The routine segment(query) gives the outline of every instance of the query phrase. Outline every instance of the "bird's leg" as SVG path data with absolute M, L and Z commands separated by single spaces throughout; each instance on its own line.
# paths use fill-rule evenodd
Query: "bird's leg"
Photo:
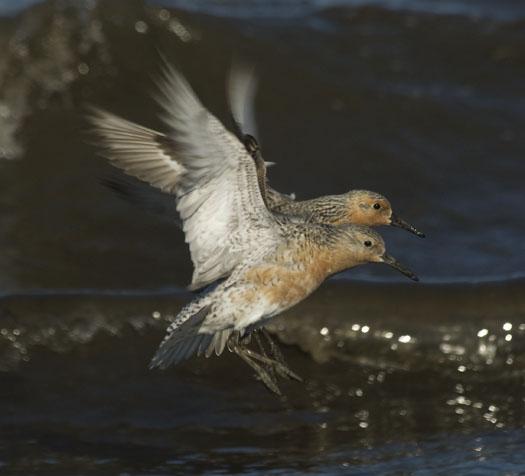
M 261 336 L 257 330 L 253 332 L 253 336 L 257 345 L 258 348 L 259 346 L 259 354 L 256 354 L 269 360 L 266 364 L 268 367 L 268 372 L 272 372 L 272 374 L 275 370 L 272 364 L 270 364 L 270 358 L 266 352 L 266 350 L 261 339 Z
M 259 355 L 246 348 L 240 344 L 233 344 L 230 349 L 231 351 L 235 353 L 256 372 L 256 374 L 263 383 L 269 390 L 278 395 L 281 396 L 282 394 L 274 378 L 268 373 L 269 372 L 256 362 L 254 360 L 254 355 Z
M 262 333 L 265 337 L 267 341 L 270 348 L 270 352 L 272 357 L 277 361 L 282 364 L 286 366 L 287 365 L 283 355 L 277 344 L 275 342 L 266 328 L 262 327 L 261 330 Z
M 284 371 L 286 377 L 292 378 L 301 382 L 304 380 L 301 377 L 291 370 L 284 357 L 278 345 L 264 326 L 261 331 L 265 337 L 269 345 L 270 349 L 270 353 L 274 360 L 278 363 L 281 370 Z
M 266 356 L 261 355 L 249 349 L 244 349 L 244 351 L 251 358 L 269 366 L 280 376 L 286 378 L 292 378 L 298 381 L 302 382 L 303 380 L 301 377 L 291 370 L 288 366 Z
M 242 338 L 238 332 L 232 335 L 227 344 L 229 350 L 237 355 L 255 371 L 256 375 L 269 390 L 278 395 L 282 395 L 276 381 L 276 375 L 286 378 L 292 378 L 302 383 L 303 379 L 290 369 L 285 362 L 282 354 L 275 343 L 269 335 L 265 333 L 265 337 L 269 343 L 272 354 L 276 359 L 269 358 L 267 354 L 259 335 L 255 332 L 248 334 Z M 257 353 L 246 347 L 247 343 L 249 343 L 252 335 L 253 335 L 259 347 L 261 354 Z
M 265 356 L 263 357 L 268 357 L 266 353 L 266 351 L 261 340 L 259 333 L 256 330 L 253 334 L 256 342 L 259 349 L 260 355 Z
M 268 356 L 265 349 L 259 333 L 257 330 L 253 332 L 253 335 L 259 349 L 260 354 L 257 354 L 269 360 L 271 360 Z M 265 363 L 264 365 L 267 372 L 273 376 L 275 378 L 276 369 L 275 369 L 274 365 L 269 363 Z
M 247 345 L 251 343 L 252 334 L 250 333 L 246 333 L 242 339 L 241 341 L 243 345 Z

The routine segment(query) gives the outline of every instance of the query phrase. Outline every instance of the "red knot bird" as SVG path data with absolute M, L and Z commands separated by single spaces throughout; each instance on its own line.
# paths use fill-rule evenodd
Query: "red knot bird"
M 213 290 L 198 297 L 180 311 L 173 322 L 152 361 L 150 366 L 163 368 L 178 363 L 194 354 L 210 354 L 214 351 L 218 356 L 222 353 L 232 333 L 237 332 L 241 336 L 263 325 L 271 318 L 287 310 L 307 297 L 328 277 L 343 270 L 365 263 L 380 262 L 388 264 L 412 279 L 417 279 L 413 273 L 402 266 L 385 251 L 385 245 L 379 234 L 370 228 L 360 225 L 348 225 L 336 226 L 292 221 L 286 216 L 276 216 L 268 212 L 259 194 L 258 200 L 252 202 L 252 210 L 259 214 L 249 225 L 260 237 L 252 242 L 243 262 L 236 267 L 230 276 Z M 247 353 L 243 347 L 234 346 L 232 350 L 248 361 L 253 359 L 272 364 L 270 360 L 263 360 L 252 352 Z M 249 186 L 255 196 L 258 192 L 257 183 L 254 179 Z M 255 170 L 253 162 L 245 161 L 243 168 Z M 275 371 L 282 369 L 283 365 L 276 365 Z
M 174 320 L 151 363 L 152 367 L 163 367 L 180 362 L 194 354 L 221 354 L 226 345 L 256 369 L 259 362 L 274 366 L 276 372 L 295 376 L 279 362 L 248 350 L 240 342 L 229 339 L 234 332 L 241 338 L 307 297 L 328 277 L 345 269 L 369 262 L 381 262 L 390 265 L 415 281 L 417 277 L 386 253 L 384 242 L 378 233 L 363 225 L 319 223 L 311 217 L 273 212 L 267 207 L 256 163 L 244 144 L 202 105 L 184 78 L 172 66 L 166 65 L 163 78 L 159 83 L 161 94 L 159 101 L 164 110 L 163 118 L 170 130 L 167 135 L 125 120 L 106 112 L 94 109 L 90 119 L 102 141 L 104 154 L 112 163 L 126 172 L 176 197 L 177 207 L 194 266 L 192 288 L 199 288 L 223 279 L 214 289 L 204 292 L 181 310 Z M 273 381 L 264 381 L 273 391 L 279 391 Z
M 170 131 L 165 134 L 139 125 L 102 110 L 94 108 L 89 118 L 100 141 L 103 155 L 114 165 L 127 173 L 175 197 L 177 202 L 176 208 L 182 221 L 194 268 L 190 290 L 197 290 L 228 276 L 243 259 L 244 248 L 232 250 L 232 237 L 241 232 L 242 222 L 235 218 L 238 208 L 248 205 L 239 201 L 236 187 L 245 185 L 226 165 L 225 154 L 246 152 L 240 141 L 219 122 L 201 103 L 180 73 L 166 63 L 158 85 L 160 93 L 156 98 L 164 111 L 162 118 Z M 256 173 L 263 199 L 272 211 L 295 216 L 311 222 L 339 225 L 352 223 L 372 226 L 394 224 L 418 233 L 414 228 L 395 216 L 388 200 L 375 192 L 356 190 L 340 195 L 326 196 L 304 201 L 296 201 L 266 186 L 265 165 L 257 161 Z M 198 184 L 192 182 L 194 174 L 199 176 Z
M 270 187 L 266 175 L 266 170 L 268 163 L 263 160 L 258 142 L 255 138 L 259 136 L 255 115 L 254 103 L 256 94 L 257 80 L 254 68 L 244 63 L 235 62 L 231 69 L 228 84 L 228 98 L 235 130 L 239 138 L 244 141 L 247 148 L 255 159 L 259 174 L 262 188 L 265 194 L 265 200 L 269 208 L 276 212 L 306 217 L 319 223 L 334 224 L 342 224 L 351 223 L 371 226 L 390 225 L 404 229 L 420 237 L 426 236 L 394 213 L 389 200 L 381 194 L 366 190 L 352 190 L 343 194 L 324 196 L 308 200 L 295 200 L 295 196 L 281 193 Z

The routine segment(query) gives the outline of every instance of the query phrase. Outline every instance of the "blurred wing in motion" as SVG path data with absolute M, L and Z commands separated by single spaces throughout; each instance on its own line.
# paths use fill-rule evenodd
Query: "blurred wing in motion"
M 247 134 L 259 140 L 259 137 L 255 116 L 255 106 L 254 106 L 258 80 L 253 66 L 244 63 L 234 62 L 228 80 L 228 99 L 231 112 L 238 128 L 243 135 Z
M 185 79 L 172 67 L 166 63 L 158 85 L 160 93 L 156 99 L 165 111 L 162 118 L 169 128 L 168 134 L 162 134 L 132 123 L 100 110 L 94 110 L 90 118 L 97 134 L 101 137 L 104 155 L 114 164 L 129 173 L 161 189 L 176 194 L 177 206 L 194 266 L 191 288 L 197 289 L 228 275 L 258 244 L 266 242 L 265 235 L 273 236 L 277 231 L 273 217 L 265 206 L 258 183 L 255 163 L 241 142 L 220 123 L 200 102 Z
M 255 161 L 257 170 L 259 185 L 266 205 L 268 206 L 269 202 L 267 195 L 268 184 L 267 183 L 267 167 L 274 164 L 265 162 L 261 154 L 258 139 L 258 133 L 255 115 L 255 98 L 258 81 L 255 72 L 255 68 L 251 65 L 237 61 L 232 64 L 228 80 L 228 96 L 229 104 L 232 115 L 239 137 L 252 157 Z
M 176 199 L 174 195 L 161 190 L 129 175 L 125 175 L 119 172 L 114 172 L 100 180 L 102 184 L 120 198 L 129 203 L 153 214 L 171 223 L 176 223 L 182 230 L 182 225 L 178 217 L 178 213 L 176 207 Z
M 258 145 L 259 137 L 255 115 L 255 98 L 258 82 L 254 66 L 239 62 L 234 62 L 231 69 L 228 82 L 228 96 L 230 108 L 239 133 L 244 140 L 246 148 L 250 151 L 255 160 L 259 176 L 260 187 L 264 194 L 267 206 L 271 209 L 284 203 L 295 200 L 295 196 L 284 195 L 270 187 L 267 180 L 267 168 L 275 163 L 271 162 L 264 162 Z

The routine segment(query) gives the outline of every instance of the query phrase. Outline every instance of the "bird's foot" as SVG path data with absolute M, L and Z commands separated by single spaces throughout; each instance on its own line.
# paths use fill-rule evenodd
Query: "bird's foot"
M 298 381 L 303 383 L 303 379 L 297 374 L 289 368 L 289 366 L 284 363 L 278 361 L 250 350 L 251 349 L 246 349 L 247 353 L 254 359 L 264 364 L 274 372 L 281 377 L 286 378 L 290 378 Z
M 265 358 L 241 345 L 236 345 L 229 349 L 235 353 L 255 371 L 256 375 L 267 388 L 272 392 L 282 397 L 282 393 L 278 386 L 273 373 L 268 371 L 268 369 L 259 364 L 254 360 L 260 360 L 258 357 Z
M 268 330 L 262 327 L 261 332 L 264 336 L 268 344 L 271 357 L 276 361 L 280 363 L 285 366 L 289 366 L 288 365 L 278 345 L 272 337 Z
M 271 391 L 281 397 L 282 393 L 277 384 L 278 377 L 289 379 L 293 379 L 300 382 L 304 381 L 299 375 L 292 371 L 286 362 L 283 355 L 278 346 L 269 333 L 263 328 L 261 331 L 268 345 L 269 349 L 268 354 L 258 331 L 248 333 L 243 337 L 238 333 L 234 333 L 228 342 L 228 349 L 236 354 L 254 370 L 258 379 Z M 246 347 L 251 342 L 252 336 L 259 348 L 260 354 Z
M 276 366 L 280 369 L 278 371 L 276 367 L 276 371 L 281 373 L 283 377 L 287 378 L 291 378 L 301 382 L 304 380 L 301 377 L 291 370 L 284 357 L 279 347 L 268 331 L 264 328 L 262 328 L 261 331 L 268 343 L 269 347 L 269 351 L 275 366 Z

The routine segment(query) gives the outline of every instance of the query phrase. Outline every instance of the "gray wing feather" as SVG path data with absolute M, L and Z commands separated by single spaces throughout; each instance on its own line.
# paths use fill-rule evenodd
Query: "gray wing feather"
M 93 109 L 90 119 L 101 140 L 104 152 L 111 162 L 128 173 L 164 190 L 175 194 L 177 198 L 177 209 L 181 218 L 186 241 L 189 245 L 194 271 L 191 288 L 197 289 L 226 276 L 260 244 L 271 243 L 278 232 L 273 216 L 266 208 L 259 187 L 255 164 L 242 143 L 205 109 L 187 82 L 178 71 L 166 63 L 161 77 L 158 81 L 159 94 L 156 99 L 164 110 L 162 118 L 170 130 L 165 134 L 137 125 L 99 109 Z
M 165 192 L 172 193 L 176 190 L 180 178 L 184 171 L 184 167 L 171 155 L 163 144 L 167 139 L 165 135 L 121 118 L 102 109 L 92 107 L 87 118 L 93 127 L 100 140 L 101 154 L 109 160 L 115 166 L 123 170 L 127 173 L 144 181 L 156 187 Z
M 243 260 L 258 241 L 276 233 L 274 219 L 264 204 L 258 182 L 255 163 L 241 142 L 204 108 L 184 78 L 173 68 L 166 63 L 163 76 L 157 83 L 161 94 L 157 99 L 164 110 L 163 119 L 170 129 L 169 137 L 174 141 L 178 160 L 185 169 L 184 175 L 177 188 L 178 207 L 195 269 L 192 280 L 192 289 L 201 287 L 229 274 L 238 263 Z

